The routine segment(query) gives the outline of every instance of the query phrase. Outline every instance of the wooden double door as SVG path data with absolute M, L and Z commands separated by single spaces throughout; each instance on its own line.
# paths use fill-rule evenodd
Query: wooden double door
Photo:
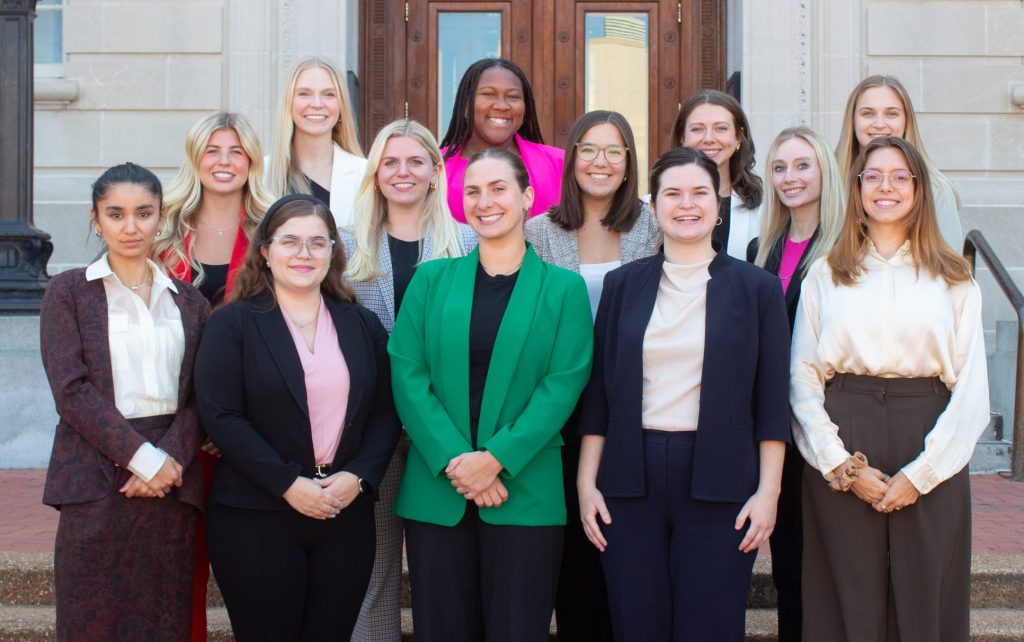
M 634 130 L 641 167 L 648 167 L 655 156 L 671 147 L 670 132 L 681 102 L 696 89 L 726 87 L 726 0 L 657 0 L 626 2 L 598 0 L 517 0 L 495 1 L 429 0 L 361 0 L 361 135 L 367 147 L 379 128 L 398 117 L 409 116 L 427 125 L 440 139 L 446 130 L 459 80 L 468 64 L 485 56 L 502 56 L 518 63 L 530 79 L 546 144 L 564 146 L 574 120 L 591 109 L 611 109 L 624 113 Z

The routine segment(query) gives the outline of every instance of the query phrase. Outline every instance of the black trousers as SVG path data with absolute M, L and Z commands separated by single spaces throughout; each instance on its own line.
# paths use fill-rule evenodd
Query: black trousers
M 214 505 L 208 511 L 207 540 L 210 562 L 225 602 L 235 638 L 239 642 L 348 640 L 356 622 L 374 563 L 375 535 L 372 498 L 360 496 L 335 518 L 324 520 L 308 518 L 294 511 L 261 511 Z
M 580 517 L 579 502 L 576 480 L 579 462 L 580 438 L 576 433 L 579 410 L 579 405 L 562 432 L 564 444 L 562 451 L 563 467 L 563 478 L 567 515 L 555 608 L 559 642 L 611 642 L 613 638 L 606 586 L 600 553 L 585 535 Z
M 690 496 L 695 433 L 644 430 L 646 493 L 643 497 L 605 498 L 613 522 L 603 527 L 608 544 L 603 558 L 615 638 L 620 642 L 743 642 L 747 592 L 756 553 L 741 553 L 738 547 L 747 529 L 734 530 L 735 520 L 743 505 L 739 503 L 698 501 Z
M 410 520 L 405 521 L 406 545 L 411 582 L 415 636 L 417 642 L 539 642 L 548 640 L 562 544 L 563 526 L 496 526 L 481 521 L 476 505 L 470 502 L 462 520 L 454 528 Z
M 806 463 L 795 446 L 790 446 L 785 455 L 775 528 L 770 538 L 773 583 L 777 592 L 778 630 L 779 642 L 800 642 L 802 638 L 802 591 L 801 584 L 803 541 L 802 497 L 803 470 Z

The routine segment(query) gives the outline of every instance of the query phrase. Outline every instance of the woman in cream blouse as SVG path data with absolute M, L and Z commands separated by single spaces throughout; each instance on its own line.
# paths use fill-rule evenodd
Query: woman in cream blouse
M 804 636 L 811 640 L 967 640 L 969 635 L 970 491 L 966 466 L 990 413 L 981 316 L 981 295 L 966 262 L 943 241 L 937 225 L 928 169 L 923 155 L 903 138 L 881 137 L 870 141 L 852 164 L 845 224 L 833 252 L 813 265 L 804 282 L 795 329 L 792 360 L 791 403 L 795 419 L 795 441 L 808 462 L 804 482 Z

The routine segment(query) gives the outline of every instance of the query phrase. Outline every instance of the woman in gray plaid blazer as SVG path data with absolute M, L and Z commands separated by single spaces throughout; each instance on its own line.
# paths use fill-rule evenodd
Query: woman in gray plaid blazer
M 651 211 L 642 207 L 638 195 L 638 173 L 632 129 L 622 115 L 608 111 L 594 111 L 583 115 L 575 124 L 566 145 L 560 204 L 548 213 L 529 220 L 526 225 L 526 237 L 542 260 L 580 273 L 587 284 L 592 313 L 596 315 L 605 273 L 621 265 L 655 253 L 661 242 L 661 233 Z M 563 481 L 568 515 L 556 604 L 559 642 L 611 640 L 611 627 L 603 574 L 598 551 L 588 542 L 581 525 L 576 484 L 579 453 L 579 439 L 576 434 L 578 407 L 563 430 Z
M 378 316 L 388 333 L 392 330 L 406 288 L 418 264 L 434 258 L 463 256 L 475 247 L 477 239 L 472 229 L 455 221 L 448 210 L 444 166 L 437 143 L 428 130 L 417 122 L 402 119 L 385 126 L 376 136 L 368 156 L 367 168 L 356 197 L 354 226 L 338 230 L 348 258 L 346 278 L 355 290 L 358 302 Z M 352 638 L 354 642 L 399 642 L 401 638 L 400 619 L 400 593 L 403 522 L 394 513 L 394 502 L 406 462 L 407 445 L 399 444 L 381 484 L 375 511 L 377 535 L 376 557 L 370 582 Z

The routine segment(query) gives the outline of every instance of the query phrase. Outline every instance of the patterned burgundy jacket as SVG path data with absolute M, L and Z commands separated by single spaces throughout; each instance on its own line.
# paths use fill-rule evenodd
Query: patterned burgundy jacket
M 148 440 L 116 409 L 109 347 L 107 299 L 102 279 L 87 281 L 83 268 L 62 273 L 51 280 L 44 297 L 40 314 L 42 359 L 59 416 L 43 497 L 43 503 L 59 508 L 61 504 L 93 502 L 117 491 L 118 468 L 125 468 L 140 446 Z M 192 285 L 175 280 L 178 293 L 170 291 L 180 311 L 185 335 L 185 350 L 179 378 L 178 410 L 171 424 L 154 445 L 166 452 L 185 468 L 182 486 L 173 491 L 179 500 L 203 509 L 202 477 L 199 465 L 191 465 L 199 448 L 201 431 L 193 386 L 193 365 L 202 329 L 209 314 L 209 303 Z

